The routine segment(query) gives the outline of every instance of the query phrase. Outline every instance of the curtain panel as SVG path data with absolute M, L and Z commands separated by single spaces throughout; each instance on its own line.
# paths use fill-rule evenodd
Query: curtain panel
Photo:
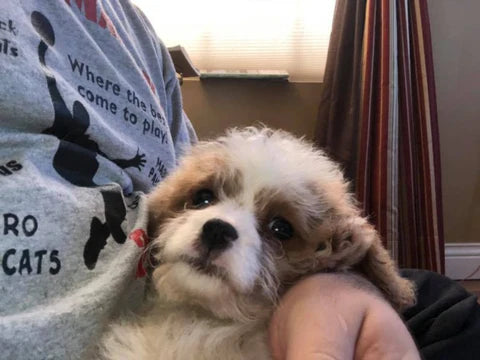
M 316 143 L 342 164 L 353 185 L 358 199 L 365 213 L 376 226 L 386 246 L 400 266 L 426 269 L 444 273 L 444 249 L 439 141 L 431 38 L 427 4 L 426 0 L 337 0 L 334 18 L 323 91 L 320 103 L 316 133 Z

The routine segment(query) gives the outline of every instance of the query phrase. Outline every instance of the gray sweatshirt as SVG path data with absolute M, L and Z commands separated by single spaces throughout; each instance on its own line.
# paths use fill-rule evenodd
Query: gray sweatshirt
M 144 271 L 141 265 L 141 254 L 147 240 L 145 235 L 146 217 L 144 195 L 176 166 L 178 154 L 194 137 L 190 123 L 183 112 L 178 82 L 168 53 L 143 15 L 126 0 L 0 0 L 0 359 L 83 359 L 102 333 L 105 322 L 121 303 L 134 304 L 141 300 Z

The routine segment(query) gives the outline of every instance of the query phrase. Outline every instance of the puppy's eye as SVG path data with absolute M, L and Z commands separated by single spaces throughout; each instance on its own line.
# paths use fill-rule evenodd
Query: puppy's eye
M 326 243 L 322 242 L 323 243 L 319 243 L 315 251 L 319 252 L 324 251 L 327 247 Z
M 292 226 L 288 221 L 281 217 L 274 217 L 268 226 L 271 231 L 276 238 L 283 241 L 286 240 L 290 239 L 293 235 L 294 231 Z
M 201 189 L 195 193 L 192 199 L 192 207 L 196 209 L 199 209 L 207 207 L 211 205 L 215 200 L 215 196 L 213 192 L 211 190 L 207 189 Z

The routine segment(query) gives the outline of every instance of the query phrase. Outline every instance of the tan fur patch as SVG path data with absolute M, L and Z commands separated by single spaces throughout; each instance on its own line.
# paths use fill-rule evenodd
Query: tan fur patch
M 176 172 L 165 179 L 163 183 L 154 190 L 149 196 L 149 235 L 153 237 L 157 236 L 160 227 L 163 222 L 188 208 L 194 193 L 201 189 L 208 189 L 212 190 L 217 198 L 221 199 L 226 196 L 231 198 L 242 191 L 242 179 L 241 174 L 237 169 L 233 169 L 229 163 L 227 154 L 220 147 L 217 151 L 197 151 L 194 156 L 187 157 Z

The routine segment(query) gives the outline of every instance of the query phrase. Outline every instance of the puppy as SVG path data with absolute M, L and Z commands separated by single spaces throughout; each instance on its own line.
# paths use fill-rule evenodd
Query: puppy
M 354 272 L 362 275 L 377 287 L 394 307 L 399 310 L 414 303 L 414 291 L 411 283 L 400 276 L 374 229 L 360 213 L 338 166 L 310 144 L 285 132 L 267 129 L 247 128 L 243 130 L 232 130 L 215 141 L 198 143 L 183 159 L 178 169 L 168 177 L 149 196 L 149 233 L 156 265 L 151 276 L 155 294 L 147 313 L 131 322 L 114 326 L 104 342 L 104 356 L 109 359 L 209 359 L 270 359 L 267 341 L 268 321 L 280 295 L 300 277 L 321 271 Z

